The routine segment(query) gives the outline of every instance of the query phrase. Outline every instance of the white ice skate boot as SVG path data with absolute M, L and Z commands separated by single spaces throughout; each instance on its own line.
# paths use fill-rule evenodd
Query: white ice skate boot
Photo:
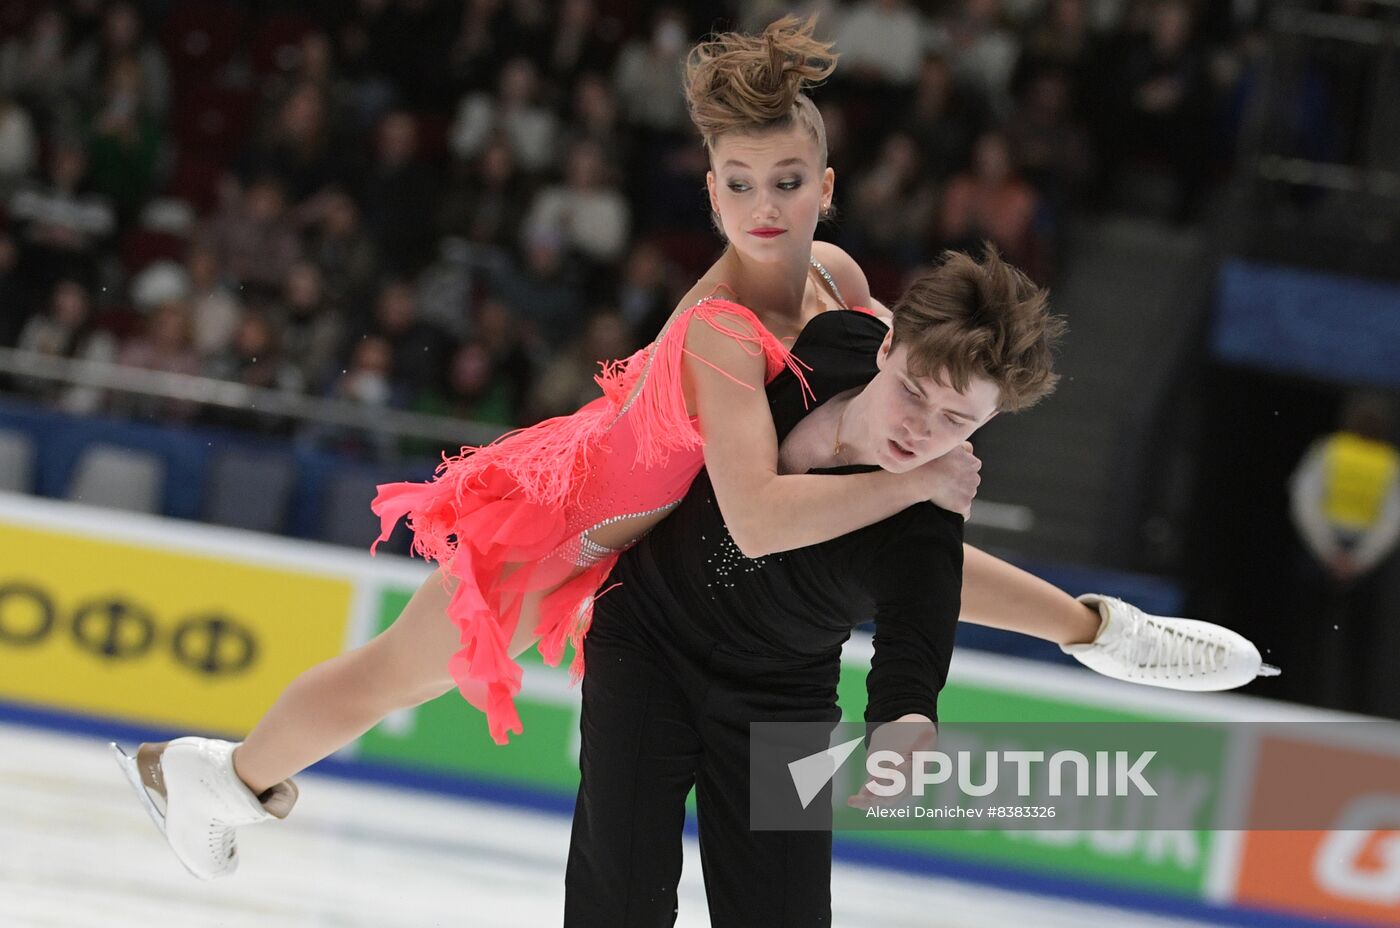
M 259 797 L 251 792 L 235 773 L 232 760 L 235 743 L 189 736 L 166 743 L 142 744 L 133 758 L 114 743 L 110 745 L 126 776 L 182 864 L 197 878 L 208 880 L 232 874 L 238 867 L 235 827 L 285 817 L 296 802 L 298 791 L 292 780 L 284 780 Z
M 1227 628 L 1203 621 L 1146 614 L 1128 602 L 1097 594 L 1084 594 L 1077 600 L 1098 610 L 1103 624 L 1094 643 L 1061 646 L 1062 650 L 1096 672 L 1121 680 L 1179 690 L 1210 691 L 1237 688 L 1260 676 L 1277 676 L 1280 669 L 1264 663 L 1254 643 Z

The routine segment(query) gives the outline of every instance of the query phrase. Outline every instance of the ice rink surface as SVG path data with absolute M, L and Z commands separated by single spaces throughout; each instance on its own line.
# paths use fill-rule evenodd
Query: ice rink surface
M 329 928 L 334 925 L 373 928 L 531 928 L 561 924 L 569 821 L 560 815 L 310 775 L 299 779 L 303 794 L 292 819 L 240 831 L 241 870 L 233 878 L 204 884 L 187 875 L 168 850 L 100 740 L 0 724 L 0 925 L 4 928 Z M 840 928 L 1140 928 L 1190 928 L 1190 922 L 840 863 L 833 874 L 834 924 Z M 697 928 L 708 924 L 697 850 L 691 841 L 680 893 L 680 927 Z

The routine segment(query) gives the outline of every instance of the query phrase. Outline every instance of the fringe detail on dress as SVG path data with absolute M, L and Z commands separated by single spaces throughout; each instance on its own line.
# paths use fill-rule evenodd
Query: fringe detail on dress
M 617 561 L 613 554 L 569 577 L 573 564 L 552 556 L 570 541 L 567 515 L 579 502 L 593 455 L 608 453 L 607 434 L 626 415 L 637 437 L 635 469 L 665 468 L 673 452 L 694 452 L 704 441 L 686 406 L 683 383 L 686 331 L 696 317 L 766 358 L 765 381 L 781 362 L 799 379 L 805 399 L 812 396 L 798 360 L 743 306 L 723 299 L 706 299 L 674 316 L 655 343 L 623 360 L 604 364 L 596 379 L 604 395 L 573 414 L 509 433 L 487 446 L 463 448 L 458 456 L 445 456 L 431 482 L 382 485 L 371 507 L 382 523 L 373 551 L 404 518 L 414 534 L 412 552 L 433 561 L 459 582 L 446 612 L 459 631 L 460 649 L 452 656 L 448 667 L 464 698 L 487 715 L 491 737 L 500 745 L 523 730 L 514 702 L 521 686 L 522 670 L 507 652 L 520 617 L 520 599 L 527 592 L 549 590 L 540 600 L 535 634 L 542 658 L 557 667 L 569 646 L 575 650 L 569 673 L 576 682 L 584 673 L 583 646 L 600 586 Z M 590 525 L 617 513 L 601 513 Z

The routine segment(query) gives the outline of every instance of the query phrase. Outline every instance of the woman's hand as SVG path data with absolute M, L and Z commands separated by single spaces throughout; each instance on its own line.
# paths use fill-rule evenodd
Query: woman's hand
M 963 442 L 960 446 L 944 455 L 905 474 L 912 498 L 919 502 L 928 500 L 942 508 L 968 518 L 980 481 L 981 460 L 975 456 L 971 442 Z

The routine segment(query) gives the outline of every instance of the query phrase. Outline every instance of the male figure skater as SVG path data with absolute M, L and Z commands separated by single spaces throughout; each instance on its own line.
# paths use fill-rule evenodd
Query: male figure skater
M 696 786 L 702 860 L 712 923 L 717 926 L 830 924 L 831 832 L 754 832 L 749 829 L 749 723 L 762 721 L 836 722 L 840 647 L 856 624 L 875 619 L 875 652 L 868 680 L 867 722 L 936 721 L 936 698 L 946 677 L 960 607 L 962 519 L 927 502 L 831 542 L 757 559 L 744 558 L 724 525 L 717 502 L 725 477 L 702 472 L 673 514 L 622 557 L 608 582 L 622 584 L 599 599 L 585 646 L 588 671 L 583 684 L 581 774 L 567 874 L 566 925 L 614 928 L 674 924 L 685 797 Z M 1051 347 L 1063 324 L 1048 312 L 1045 293 L 992 252 L 981 264 L 959 253 L 916 282 L 894 308 L 892 327 L 859 312 L 828 312 L 813 319 L 793 346 L 819 404 L 807 413 L 796 378 L 782 374 L 768 388 L 784 470 L 834 472 L 911 468 L 948 452 L 1001 410 L 1026 408 L 1053 389 Z M 734 370 L 739 357 L 712 358 L 721 370 Z

